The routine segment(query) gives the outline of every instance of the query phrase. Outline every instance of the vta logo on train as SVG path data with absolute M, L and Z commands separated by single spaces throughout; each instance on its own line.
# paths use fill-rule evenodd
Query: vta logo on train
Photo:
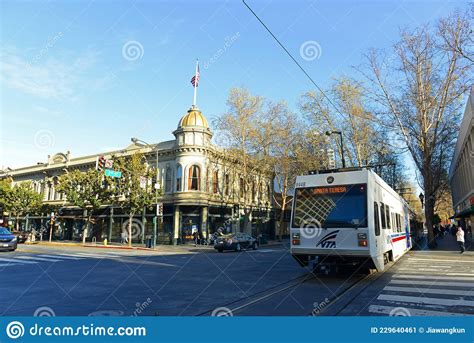
M 320 246 L 323 248 L 336 248 L 336 238 L 339 231 L 340 230 L 335 230 L 337 231 L 333 231 L 325 235 L 316 245 L 316 247 Z

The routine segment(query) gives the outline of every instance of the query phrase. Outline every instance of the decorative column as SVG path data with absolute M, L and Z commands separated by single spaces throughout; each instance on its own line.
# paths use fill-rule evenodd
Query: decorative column
M 203 206 L 201 209 L 201 231 L 204 238 L 205 239 L 209 238 L 208 237 L 208 208 L 207 206 Z
M 180 227 L 180 207 L 181 206 L 177 205 L 174 207 L 173 226 L 173 244 L 176 245 L 178 241 L 178 239 L 180 235 L 179 231 Z

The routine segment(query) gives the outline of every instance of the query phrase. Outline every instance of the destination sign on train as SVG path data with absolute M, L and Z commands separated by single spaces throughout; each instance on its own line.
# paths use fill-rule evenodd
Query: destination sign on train
M 341 186 L 337 186 L 333 187 L 325 187 L 315 188 L 313 191 L 314 194 L 329 194 L 346 193 L 347 191 L 347 187 Z

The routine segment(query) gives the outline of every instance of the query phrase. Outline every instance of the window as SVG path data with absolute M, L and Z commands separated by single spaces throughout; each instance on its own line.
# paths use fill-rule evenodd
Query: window
M 252 183 L 252 201 L 255 202 L 256 200 L 256 186 L 254 180 Z
M 192 165 L 189 169 L 188 182 L 188 190 L 200 190 L 200 167 L 196 165 Z
M 215 194 L 219 192 L 219 175 L 217 169 L 213 174 L 213 193 L 215 193 Z
M 182 189 L 182 169 L 181 165 L 178 165 L 176 169 L 176 191 L 181 191 Z
M 229 174 L 226 174 L 225 177 L 225 195 L 228 196 L 229 196 L 230 192 L 230 179 Z
M 297 188 L 295 196 L 295 201 L 293 217 L 293 227 L 303 227 L 310 224 L 319 225 L 324 228 L 352 228 L 367 227 L 367 199 L 366 184 L 354 184 L 352 185 L 320 187 Z
M 385 207 L 384 203 L 381 203 L 380 210 L 381 208 L 381 215 L 382 229 L 386 229 L 387 227 L 385 213 Z
M 171 168 L 168 167 L 166 170 L 165 177 L 165 192 L 170 193 L 172 189 L 172 183 Z
M 387 224 L 386 229 L 390 229 L 391 224 L 390 209 L 388 205 L 385 206 L 386 223 Z
M 379 207 L 377 202 L 374 202 L 374 222 L 375 234 L 376 236 L 380 236 L 380 229 L 379 212 Z
M 241 177 L 239 182 L 239 186 L 240 198 L 243 198 L 244 196 L 244 181 L 242 177 Z

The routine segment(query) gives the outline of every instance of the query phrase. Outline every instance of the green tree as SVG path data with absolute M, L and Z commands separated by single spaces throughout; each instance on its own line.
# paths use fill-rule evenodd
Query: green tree
M 132 225 L 134 216 L 153 204 L 155 199 L 161 193 L 155 194 L 160 191 L 154 188 L 153 179 L 157 171 L 149 167 L 143 154 L 137 152 L 131 156 L 122 156 L 114 159 L 114 168 L 122 172 L 121 177 L 111 179 L 116 200 L 118 205 L 126 211 L 128 211 L 128 245 L 132 246 Z
M 0 180 L 0 203 L 4 209 L 16 218 L 16 229 L 19 230 L 19 219 L 23 216 L 35 212 L 41 207 L 42 201 L 42 195 L 35 192 L 30 181 L 21 182 L 13 185 L 10 179 Z
M 69 203 L 80 208 L 86 212 L 86 221 L 85 228 L 83 232 L 83 245 L 85 242 L 88 234 L 91 221 L 94 212 L 98 210 L 104 205 L 112 202 L 112 197 L 113 193 L 110 187 L 108 186 L 109 180 L 105 177 L 103 172 L 95 169 L 90 169 L 85 172 L 76 169 L 60 176 L 58 182 L 57 190 L 65 195 L 66 198 Z

